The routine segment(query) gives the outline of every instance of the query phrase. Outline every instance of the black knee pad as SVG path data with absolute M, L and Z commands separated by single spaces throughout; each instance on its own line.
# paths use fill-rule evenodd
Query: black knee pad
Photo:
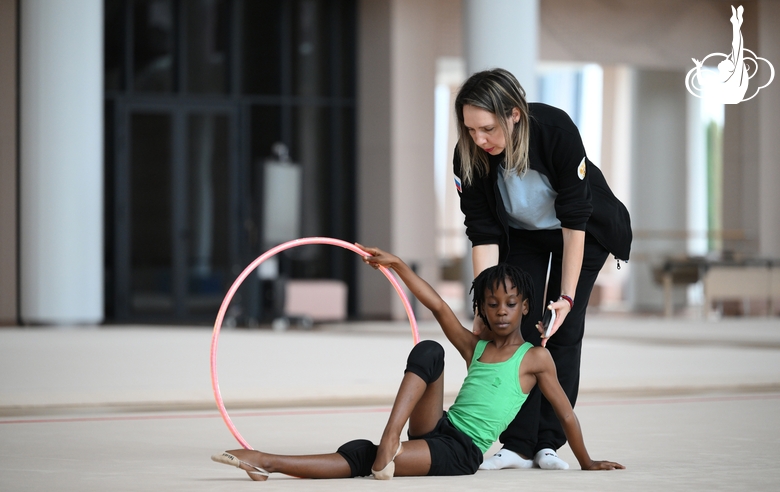
M 349 441 L 337 449 L 337 453 L 341 455 L 349 464 L 351 471 L 351 477 L 364 476 L 370 476 L 372 466 L 375 460 L 378 447 L 370 441 L 363 439 Z
M 411 372 L 419 376 L 424 381 L 429 384 L 437 380 L 441 375 L 444 369 L 444 349 L 440 344 L 432 340 L 424 340 L 415 345 L 409 355 L 407 361 L 407 366 L 405 372 Z

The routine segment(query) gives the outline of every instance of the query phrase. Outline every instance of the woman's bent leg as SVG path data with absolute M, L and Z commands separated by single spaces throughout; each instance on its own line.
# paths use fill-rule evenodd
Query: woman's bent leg
M 521 329 L 524 340 L 536 346 L 540 345 L 541 340 L 535 325 L 541 318 L 545 304 L 544 297 L 548 266 L 550 258 L 550 243 L 562 242 L 562 238 L 555 238 L 553 231 L 513 231 L 518 235 L 513 238 L 509 256 L 507 262 L 519 267 L 531 276 L 534 287 L 533 310 L 524 317 Z M 530 393 L 517 415 L 499 438 L 504 448 L 513 452 L 527 460 L 532 459 L 536 450 L 539 423 L 541 395 L 536 386 Z M 528 464 L 513 457 L 502 460 L 498 456 L 499 460 L 492 469 L 503 467 L 524 467 Z M 488 469 L 492 465 L 486 460 L 484 468 Z
M 580 367 L 582 340 L 584 335 L 585 316 L 591 293 L 597 277 L 609 253 L 591 236 L 587 234 L 583 263 L 575 297 L 575 305 L 556 334 L 546 344 L 556 364 L 558 379 L 572 406 L 576 405 L 580 378 Z M 559 449 L 566 441 L 564 432 L 549 402 L 542 395 L 541 399 L 538 441 L 535 452 L 545 449 Z M 560 263 L 554 260 L 550 275 L 550 284 L 548 288 L 548 298 L 556 297 L 560 291 L 560 280 Z

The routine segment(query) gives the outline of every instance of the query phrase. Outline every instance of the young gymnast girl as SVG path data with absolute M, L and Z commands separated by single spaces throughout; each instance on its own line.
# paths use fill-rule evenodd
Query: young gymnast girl
M 244 469 L 252 480 L 264 481 L 273 471 L 304 478 L 343 478 L 372 475 L 377 479 L 389 479 L 394 476 L 457 475 L 475 474 L 483 459 L 483 455 L 516 415 L 531 390 L 536 384 L 553 406 L 572 449 L 583 470 L 624 469 L 618 462 L 592 460 L 586 450 L 578 420 L 557 379 L 555 365 L 547 349 L 524 342 L 520 330 L 522 319 L 531 309 L 533 289 L 528 275 L 512 265 L 502 264 L 484 270 L 473 282 L 475 312 L 492 332 L 493 340 L 482 340 L 463 326 L 450 308 L 429 284 L 419 277 L 402 260 L 377 248 L 358 246 L 370 254 L 363 261 L 377 269 L 380 265 L 394 270 L 420 302 L 431 310 L 447 337 L 466 361 L 468 373 L 454 403 L 447 412 L 443 410 L 443 387 L 444 349 L 436 341 L 422 341 L 413 348 L 408 358 L 405 372 L 387 423 L 378 446 L 367 440 L 355 440 L 342 445 L 334 454 L 286 456 L 245 449 L 232 450 L 212 456 L 212 460 Z M 408 441 L 401 443 L 401 432 L 408 420 Z

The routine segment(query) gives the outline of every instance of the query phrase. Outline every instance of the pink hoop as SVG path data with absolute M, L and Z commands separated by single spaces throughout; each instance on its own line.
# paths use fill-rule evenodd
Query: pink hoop
M 236 279 L 228 291 L 220 307 L 215 323 L 212 338 L 210 359 L 212 386 L 218 409 L 224 421 L 235 438 L 246 449 L 253 449 L 242 437 L 232 422 L 225 408 L 219 388 L 217 372 L 217 358 L 218 338 L 227 309 L 235 293 L 248 275 L 269 258 L 283 251 L 299 246 L 313 244 L 321 244 L 338 246 L 364 256 L 369 254 L 353 244 L 342 240 L 323 237 L 310 237 L 293 240 L 279 245 L 269 250 L 250 263 Z M 416 319 L 408 299 L 398 281 L 395 277 L 387 268 L 380 266 L 380 270 L 394 287 L 402 301 L 410 322 L 414 344 L 419 343 L 419 337 Z

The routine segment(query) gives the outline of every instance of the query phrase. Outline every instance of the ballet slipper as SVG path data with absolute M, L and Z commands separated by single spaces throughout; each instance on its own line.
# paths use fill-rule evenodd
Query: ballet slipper
M 401 453 L 403 444 L 399 443 L 398 449 L 388 464 L 381 470 L 374 470 L 372 467 L 371 471 L 375 479 L 380 480 L 388 480 L 392 479 L 394 475 L 395 467 L 394 459 Z
M 248 473 L 253 480 L 258 481 L 265 481 L 269 477 L 270 473 L 262 468 L 251 464 L 241 460 L 235 456 L 227 452 L 224 452 L 220 454 L 216 454 L 211 456 L 212 461 L 240 468 Z M 254 471 L 246 470 L 240 466 L 242 464 L 251 467 Z

